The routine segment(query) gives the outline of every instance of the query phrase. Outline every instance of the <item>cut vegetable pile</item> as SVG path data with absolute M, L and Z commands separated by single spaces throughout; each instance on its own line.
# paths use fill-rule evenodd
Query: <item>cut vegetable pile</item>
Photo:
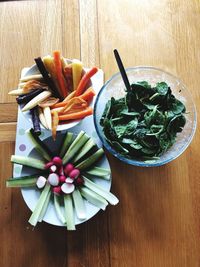
M 59 51 L 54 51 L 52 56 L 46 56 L 41 59 L 40 57 L 35 59 L 35 60 L 39 73 L 21 78 L 17 89 L 8 93 L 11 95 L 17 96 L 16 100 L 21 107 L 23 112 L 26 111 L 30 111 L 33 123 L 34 131 L 39 135 L 41 131 L 40 128 L 40 123 L 47 129 L 52 130 L 52 135 L 55 140 L 56 137 L 56 130 L 59 123 L 67 123 L 74 120 L 80 120 L 87 116 L 92 115 L 93 111 L 90 104 L 95 94 L 95 92 L 91 86 L 91 78 L 99 70 L 95 67 L 91 68 L 88 72 L 85 72 L 82 62 L 73 59 L 69 65 L 65 58 L 61 55 Z
M 25 176 L 17 178 L 9 178 L 6 183 L 7 187 L 36 187 L 36 189 L 41 191 L 41 193 L 37 203 L 29 220 L 29 223 L 34 226 L 43 220 L 48 207 L 48 205 L 52 197 L 58 219 L 66 226 L 68 230 L 75 230 L 74 212 L 75 212 L 79 220 L 87 220 L 87 213 L 84 199 L 100 209 L 104 210 L 108 204 L 115 205 L 118 203 L 118 199 L 112 194 L 94 182 L 93 178 L 96 177 L 109 180 L 110 178 L 110 170 L 95 166 L 98 160 L 104 156 L 103 149 L 97 147 L 93 140 L 82 131 L 76 136 L 69 132 L 67 132 L 62 142 L 60 150 L 57 154 L 53 153 L 45 143 L 41 141 L 32 128 L 26 132 L 35 148 L 40 155 L 42 159 L 37 159 L 29 157 L 13 155 L 11 157 L 11 162 L 34 168 L 38 170 L 34 175 Z

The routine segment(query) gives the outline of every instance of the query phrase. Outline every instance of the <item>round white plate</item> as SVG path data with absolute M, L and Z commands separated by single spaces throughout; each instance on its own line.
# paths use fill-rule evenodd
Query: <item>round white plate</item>
M 32 212 L 35 207 L 37 202 L 40 195 L 40 191 L 35 187 L 33 188 L 25 188 L 21 189 L 22 195 L 24 199 L 25 202 Z M 57 217 L 55 209 L 52 198 L 45 214 L 43 221 L 44 221 L 50 224 L 58 226 L 64 226 Z M 75 219 L 75 224 L 77 225 L 82 223 L 88 220 L 96 214 L 99 210 L 100 209 L 91 204 L 86 200 L 84 198 L 84 204 L 85 202 L 87 216 L 85 220 L 79 220 L 76 215 L 74 209 Z M 59 133 L 55 143 L 50 136 L 44 141 L 51 145 L 50 147 L 52 151 L 56 151 L 56 150 L 59 146 L 61 142 L 61 140 L 64 135 L 60 133 Z M 95 177 L 94 177 L 93 181 L 98 184 L 105 189 L 105 190 L 110 191 L 111 183 L 111 178 L 109 181 Z M 97 166 L 105 168 L 110 170 L 110 165 L 105 155 L 95 166 Z M 30 174 L 37 173 L 38 170 L 27 167 L 23 167 L 21 172 L 19 176 L 29 175 Z M 29 154 L 32 157 L 37 158 L 41 158 L 35 150 L 34 148 Z M 76 133 L 72 130 L 74 129 L 69 130 L 73 133 Z M 63 208 L 63 213 L 64 211 L 64 206 Z

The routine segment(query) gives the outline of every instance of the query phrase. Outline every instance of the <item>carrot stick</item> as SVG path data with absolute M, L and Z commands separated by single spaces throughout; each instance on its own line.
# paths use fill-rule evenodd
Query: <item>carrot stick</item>
M 59 121 L 59 117 L 57 112 L 55 110 L 52 115 L 52 136 L 55 142 L 56 138 L 56 132 Z
M 95 97 L 95 92 L 93 88 L 91 87 L 87 89 L 83 94 L 79 96 L 80 98 L 86 101 L 90 101 L 93 97 L 94 95 Z
M 68 92 L 65 81 L 62 71 L 62 64 L 61 60 L 60 53 L 59 51 L 54 51 L 53 54 L 55 66 L 57 78 L 59 86 L 61 90 L 62 94 L 64 98 L 68 95 Z
M 58 116 L 60 121 L 66 120 L 70 120 L 81 119 L 85 117 L 93 114 L 93 111 L 91 107 L 89 107 L 83 110 L 84 111 L 75 112 L 73 113 L 60 115 Z
M 80 96 L 84 91 L 87 84 L 90 79 L 98 70 L 98 68 L 96 67 L 94 67 L 91 69 L 86 73 L 84 75 L 81 79 L 81 80 L 75 92 L 76 92 L 75 95 L 76 96 Z

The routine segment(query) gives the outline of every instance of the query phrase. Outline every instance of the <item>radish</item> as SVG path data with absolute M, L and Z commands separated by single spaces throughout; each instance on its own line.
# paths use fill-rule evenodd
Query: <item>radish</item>
M 53 162 L 51 161 L 45 164 L 45 169 L 49 169 L 53 164 Z
M 36 183 L 37 187 L 40 189 L 44 187 L 46 183 L 47 179 L 45 177 L 41 176 L 39 176 Z
M 74 168 L 73 164 L 69 163 L 64 167 L 64 171 L 65 175 L 68 175 Z
M 75 181 L 74 180 L 68 177 L 68 178 L 65 179 L 65 182 L 71 184 Z
M 52 160 L 54 164 L 58 166 L 62 166 L 62 159 L 60 157 L 56 156 L 52 159 Z
M 64 183 L 66 181 L 66 177 L 64 175 L 60 175 L 59 177 L 59 181 L 60 183 Z
M 61 186 L 61 190 L 66 194 L 69 194 L 73 192 L 75 188 L 74 184 L 65 183 Z
M 62 193 L 61 186 L 56 186 L 55 188 L 54 186 L 52 190 L 54 194 L 59 195 Z
M 75 180 L 75 184 L 78 185 L 83 185 L 84 183 L 84 181 L 82 177 L 80 176 Z
M 60 175 L 64 175 L 63 166 L 60 166 L 59 170 L 58 168 L 58 174 Z
M 69 177 L 72 179 L 76 179 L 80 174 L 80 173 L 79 169 L 74 169 L 69 173 Z
M 52 173 L 56 172 L 57 168 L 57 166 L 56 165 L 52 165 L 50 168 L 50 170 Z
M 50 175 L 49 173 L 48 180 L 49 184 L 53 186 L 57 186 L 59 183 L 59 176 L 55 173 L 51 173 Z

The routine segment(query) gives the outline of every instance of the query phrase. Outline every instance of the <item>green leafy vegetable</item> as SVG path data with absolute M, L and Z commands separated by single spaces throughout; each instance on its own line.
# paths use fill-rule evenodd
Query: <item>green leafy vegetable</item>
M 115 150 L 129 158 L 135 157 L 139 159 L 150 160 L 156 160 L 175 143 L 177 134 L 182 131 L 186 121 L 184 114 L 186 111 L 184 104 L 173 95 L 170 86 L 165 82 L 159 82 L 153 87 L 145 81 L 141 81 L 131 85 L 131 90 L 126 93 L 125 97 L 118 99 L 111 98 L 107 103 L 100 121 L 105 137 L 108 142 Z

